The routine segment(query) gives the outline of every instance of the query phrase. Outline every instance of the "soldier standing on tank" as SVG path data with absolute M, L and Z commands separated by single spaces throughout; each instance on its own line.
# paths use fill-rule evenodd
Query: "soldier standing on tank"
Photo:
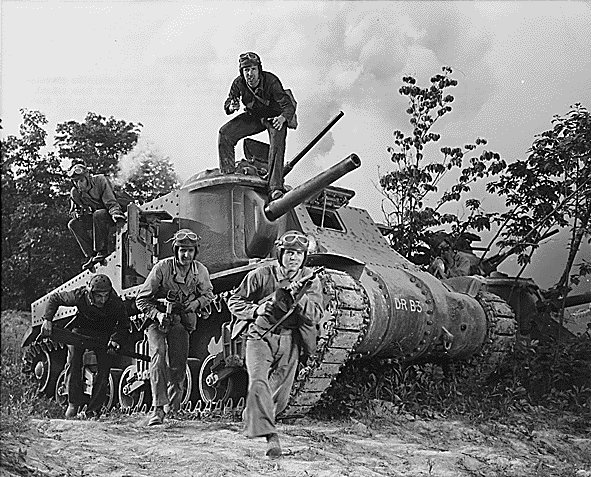
M 86 417 L 92 417 L 98 415 L 105 400 L 112 360 L 111 352 L 119 349 L 131 332 L 130 322 L 123 302 L 113 289 L 111 281 L 107 275 L 98 274 L 93 276 L 86 287 L 80 287 L 70 291 L 56 292 L 50 295 L 41 326 L 41 336 L 50 336 L 52 331 L 52 320 L 60 306 L 73 306 L 77 308 L 76 316 L 71 323 L 72 331 L 95 338 L 107 345 L 104 349 L 95 349 L 98 371 L 93 383 L 91 397 L 86 410 Z M 66 418 L 72 418 L 76 416 L 83 402 L 84 387 L 82 381 L 82 370 L 84 349 L 68 344 L 68 354 L 66 366 L 66 390 L 69 403 L 65 414 Z
M 107 243 L 109 228 L 116 223 L 126 221 L 125 216 L 118 202 L 109 179 L 102 174 L 92 175 L 84 164 L 78 161 L 73 163 L 68 172 L 73 184 L 70 195 L 70 213 L 71 219 L 68 224 L 68 228 L 72 231 L 86 259 L 82 269 L 90 269 L 96 264 L 104 261 L 107 256 Z M 92 237 L 88 232 L 92 228 Z
M 249 387 L 244 415 L 247 438 L 266 437 L 268 445 L 267 455 L 272 458 L 281 457 L 281 449 L 274 418 L 287 407 L 298 364 L 300 351 L 312 356 L 316 350 L 316 329 L 322 315 L 322 296 L 320 280 L 316 277 L 311 282 L 309 287 L 297 305 L 296 311 L 274 331 L 265 334 L 281 317 L 282 312 L 275 306 L 275 299 L 267 299 L 279 289 L 288 289 L 294 297 L 302 285 L 300 280 L 312 271 L 304 266 L 308 248 L 308 237 L 297 231 L 287 231 L 276 243 L 278 263 L 266 265 L 249 272 L 228 300 L 228 307 L 239 323 L 249 322 L 246 344 L 246 366 L 249 377 Z
M 235 172 L 235 147 L 238 141 L 244 138 L 267 130 L 269 134 L 268 177 L 269 200 L 276 200 L 284 194 L 283 169 L 286 143 L 287 127 L 295 114 L 295 107 L 290 97 L 284 89 L 278 77 L 271 73 L 263 70 L 260 58 L 256 53 L 249 52 L 239 55 L 239 76 L 235 78 L 231 86 L 228 97 L 224 104 L 224 111 L 229 115 L 240 109 L 240 98 L 246 110 L 222 126 L 219 131 L 218 143 L 220 171 L 224 174 L 230 174 Z
M 168 406 L 171 412 L 177 411 L 180 407 L 186 379 L 185 371 L 188 358 L 190 334 L 196 329 L 198 313 L 205 319 L 208 315 L 202 311 L 214 300 L 213 289 L 207 268 L 195 259 L 198 253 L 200 236 L 188 229 L 181 229 L 172 237 L 174 255 L 159 261 L 151 270 L 145 282 L 140 289 L 136 298 L 137 307 L 144 315 L 147 327 L 145 331 L 148 339 L 151 360 L 150 365 L 150 380 L 154 411 L 147 425 L 161 425 L 166 414 L 164 406 Z M 166 306 L 157 299 L 166 299 L 172 293 L 176 300 L 171 313 L 166 313 Z

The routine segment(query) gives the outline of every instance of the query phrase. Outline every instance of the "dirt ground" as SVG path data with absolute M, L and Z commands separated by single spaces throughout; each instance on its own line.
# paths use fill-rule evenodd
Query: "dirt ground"
M 376 411 L 362 422 L 354 419 L 340 422 L 319 421 L 307 418 L 281 423 L 279 428 L 285 456 L 275 461 L 265 457 L 265 439 L 245 439 L 241 423 L 231 419 L 209 418 L 196 420 L 168 418 L 163 426 L 146 427 L 147 416 L 143 413 L 104 416 L 97 420 L 34 420 L 32 429 L 17 439 L 4 438 L 1 475 L 57 476 L 102 476 L 123 477 L 158 476 L 208 477 L 239 476 L 317 477 L 350 476 L 360 477 L 381 476 L 565 476 L 591 477 L 591 425 L 575 435 L 542 426 L 520 425 L 482 424 L 478 425 L 442 418 L 427 420 L 404 414 L 389 414 L 381 401 L 376 403 Z

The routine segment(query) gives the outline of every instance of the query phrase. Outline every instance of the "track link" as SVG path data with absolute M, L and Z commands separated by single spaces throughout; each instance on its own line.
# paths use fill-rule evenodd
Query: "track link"
M 356 346 L 362 339 L 366 331 L 369 318 L 369 300 L 363 287 L 352 277 L 347 273 L 335 270 L 328 270 L 320 274 L 325 302 L 324 315 L 321 321 L 316 357 L 300 372 L 294 385 L 288 406 L 279 417 L 284 418 L 302 416 L 309 412 L 313 406 L 319 402 L 323 394 L 329 387 L 339 373 L 342 366 L 354 352 Z

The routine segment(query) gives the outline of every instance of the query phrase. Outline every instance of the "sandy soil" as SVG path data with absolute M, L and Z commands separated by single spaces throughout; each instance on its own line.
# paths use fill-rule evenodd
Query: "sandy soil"
M 471 426 L 467 423 L 443 418 L 427 420 L 408 415 L 377 412 L 362 421 L 351 419 L 340 423 L 303 419 L 281 423 L 279 429 L 285 456 L 275 461 L 265 457 L 266 444 L 263 439 L 246 440 L 242 431 L 242 423 L 230 419 L 206 418 L 197 420 L 167 419 L 163 426 L 146 427 L 147 417 L 143 414 L 102 416 L 99 420 L 34 420 L 32 428 L 26 435 L 3 442 L 3 463 L 0 475 L 56 476 L 110 476 L 124 477 L 157 476 L 210 477 L 233 476 L 315 476 L 322 477 L 345 476 L 365 477 L 376 476 L 562 476 L 591 477 L 591 427 L 574 436 L 555 429 L 532 429 L 531 425 L 484 424 Z

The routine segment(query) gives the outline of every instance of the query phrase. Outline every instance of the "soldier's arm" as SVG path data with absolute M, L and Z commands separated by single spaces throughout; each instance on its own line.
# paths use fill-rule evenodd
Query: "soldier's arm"
M 213 288 L 207 268 L 204 265 L 200 264 L 199 271 L 199 279 L 198 290 L 200 295 L 197 299 L 200 308 L 203 308 L 210 304 L 214 298 Z
M 447 277 L 451 277 L 466 276 L 470 274 L 470 270 L 471 264 L 469 259 L 461 254 L 455 254 L 453 266 L 450 267 L 447 273 Z
M 298 305 L 300 316 L 309 324 L 315 324 L 319 323 L 322 316 L 322 305 L 323 301 L 322 290 L 322 286 L 319 278 L 315 277 L 312 281 L 308 289 L 302 297 Z
M 115 314 L 117 319 L 113 332 L 110 337 L 110 340 L 115 342 L 121 345 L 122 342 L 124 342 L 131 332 L 131 323 L 129 318 L 124 304 L 122 300 L 118 297 L 118 302 L 116 308 Z
M 157 303 L 156 298 L 158 292 L 162 284 L 163 278 L 162 268 L 161 264 L 164 262 L 159 262 L 150 271 L 146 280 L 139 290 L 136 299 L 136 307 L 148 318 L 153 318 L 157 312 L 156 303 Z
M 99 184 L 99 189 L 101 193 L 101 199 L 103 203 L 111 215 L 123 215 L 121 208 L 115 196 L 113 188 L 108 178 L 103 175 L 98 175 L 95 179 Z
M 257 300 L 260 299 L 260 280 L 255 271 L 251 271 L 242 281 L 238 287 L 231 294 L 227 302 L 228 307 L 231 313 L 239 320 L 251 321 L 255 319 L 255 311 L 258 307 Z
M 270 85 L 270 90 L 271 96 L 279 105 L 282 111 L 281 115 L 288 121 L 292 118 L 295 113 L 295 109 L 289 97 L 285 91 L 278 77 L 273 76 Z
M 43 317 L 44 320 L 48 321 L 52 321 L 60 306 L 74 306 L 77 304 L 80 294 L 79 290 L 84 290 L 84 288 L 80 289 L 76 289 L 71 291 L 55 292 L 50 295 Z
M 233 81 L 227 98 L 224 103 L 224 109 L 227 115 L 231 114 L 235 111 L 229 109 L 231 104 L 239 101 L 241 97 L 241 92 L 239 86 L 240 77 L 238 77 Z

